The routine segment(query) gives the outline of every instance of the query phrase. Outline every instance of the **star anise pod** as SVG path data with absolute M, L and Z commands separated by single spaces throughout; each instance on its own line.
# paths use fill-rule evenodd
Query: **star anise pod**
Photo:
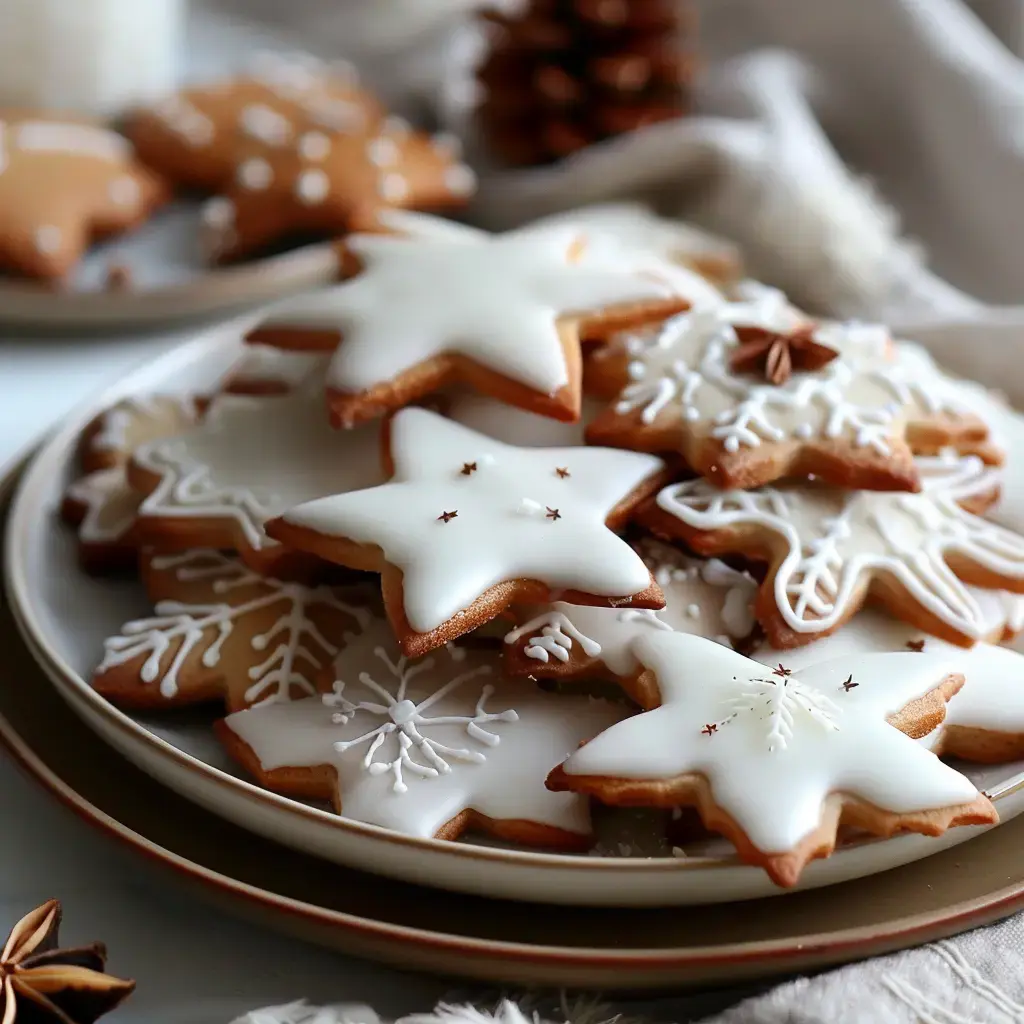
M 134 990 L 135 983 L 105 974 L 106 949 L 101 943 L 69 949 L 58 949 L 58 932 L 62 911 L 58 901 L 50 900 L 21 919 L 11 932 L 0 957 L 0 1001 L 3 1011 L 1 1024 L 90 1024 L 115 1007 Z
M 734 373 L 761 373 L 767 381 L 776 386 L 786 383 L 794 371 L 811 372 L 820 369 L 837 357 L 838 352 L 814 340 L 815 325 L 807 325 L 785 334 L 758 327 L 740 327 L 735 329 L 740 343 L 731 353 L 730 366 Z

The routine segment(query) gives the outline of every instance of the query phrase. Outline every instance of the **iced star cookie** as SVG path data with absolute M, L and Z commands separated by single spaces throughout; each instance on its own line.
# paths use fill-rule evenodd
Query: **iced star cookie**
M 508 403 L 568 422 L 579 417 L 581 386 L 580 340 L 622 325 L 651 321 L 689 305 L 667 282 L 635 272 L 588 266 L 576 231 L 567 229 L 467 239 L 354 236 L 345 242 L 354 275 L 343 284 L 280 302 L 248 339 L 277 347 L 335 351 L 326 379 L 329 401 L 335 425 L 350 426 L 408 404 L 450 383 L 461 382 Z
M 387 438 L 392 478 L 383 485 L 313 501 L 292 508 L 266 525 L 268 533 L 288 546 L 352 568 L 380 573 L 386 610 L 404 654 L 421 655 L 491 620 L 512 603 L 548 601 L 558 596 L 575 603 L 639 607 L 662 607 L 662 594 L 642 559 L 613 530 L 665 478 L 665 464 L 652 456 L 591 448 L 520 448 L 489 438 L 425 409 L 409 407 L 391 418 Z
M 547 695 L 530 686 L 501 679 L 498 652 L 446 645 L 425 658 L 410 660 L 399 652 L 386 622 L 378 618 L 363 632 L 347 637 L 323 695 L 231 715 L 217 727 L 227 751 L 267 788 L 297 797 L 330 800 L 343 817 L 416 836 L 454 840 L 467 830 L 484 832 L 511 842 L 568 849 L 586 848 L 592 839 L 587 799 L 548 791 L 543 783 L 548 770 L 584 741 L 623 718 L 627 710 L 605 702 Z
M 762 866 L 779 886 L 794 886 L 808 861 L 831 854 L 839 825 L 848 824 L 882 836 L 908 830 L 936 836 L 955 825 L 986 824 L 999 820 L 992 804 L 964 777 L 914 740 L 933 731 L 944 717 L 945 703 L 964 684 L 946 658 L 908 653 L 866 655 L 830 661 L 796 673 L 785 667 L 767 668 L 709 640 L 677 632 L 653 632 L 634 643 L 634 654 L 656 677 L 662 700 L 660 707 L 619 723 L 582 747 L 547 777 L 550 789 L 590 794 L 611 805 L 696 806 L 705 825 L 733 841 L 742 860 Z
M 658 705 L 656 682 L 632 652 L 633 641 L 653 631 L 679 631 L 699 635 L 729 646 L 738 646 L 751 639 L 756 624 L 751 607 L 758 588 L 753 578 L 715 559 L 705 561 L 688 556 L 668 545 L 647 538 L 636 546 L 665 596 L 665 607 L 660 610 L 586 607 L 555 601 L 505 635 L 505 667 L 510 674 L 553 679 L 615 679 L 642 708 Z
M 789 305 L 782 293 L 759 286 L 742 301 L 698 308 L 675 317 L 659 327 L 618 339 L 586 368 L 587 389 L 603 395 L 617 394 L 608 410 L 587 428 L 589 442 L 647 451 L 680 453 L 693 470 L 723 488 L 753 488 L 784 477 L 812 474 L 837 486 L 916 491 L 918 483 L 912 456 L 916 450 L 930 455 L 943 446 L 980 453 L 988 438 L 988 427 L 957 394 L 955 385 L 932 366 L 928 371 L 917 358 L 908 358 L 884 328 L 854 323 L 817 325 Z
M 128 470 L 129 482 L 145 497 L 139 509 L 138 524 L 141 537 L 165 550 L 209 547 L 237 551 L 244 562 L 261 573 L 306 579 L 320 571 L 314 561 L 284 548 L 266 533 L 264 523 L 293 506 L 317 497 L 369 487 L 383 480 L 379 426 L 373 423 L 353 432 L 332 431 L 322 404 L 322 377 L 314 374 L 288 394 L 261 397 L 223 393 L 214 397 L 199 424 L 171 439 L 159 439 L 135 448 Z
M 230 711 L 316 694 L 318 676 L 328 668 L 345 632 L 366 624 L 370 614 L 338 590 L 323 586 L 314 587 L 258 576 L 235 558 L 217 552 L 198 550 L 169 555 L 148 555 L 143 564 L 144 581 L 156 608 L 150 616 L 124 624 L 119 634 L 106 640 L 104 655 L 92 678 L 94 689 L 117 705 L 131 708 L 158 709 L 220 701 Z
M 308 132 L 365 135 L 373 132 L 384 116 L 379 102 L 359 85 L 355 70 L 347 64 L 326 65 L 307 57 L 264 54 L 257 57 L 247 73 L 230 80 L 188 88 L 132 115 L 127 130 L 142 160 L 182 186 L 208 192 L 218 192 L 230 182 L 243 155 L 256 147 L 270 152 L 295 145 Z
M 0 269 L 27 276 L 57 281 L 72 272 L 92 241 L 129 230 L 143 223 L 170 194 L 163 180 L 138 162 L 130 142 L 114 132 L 94 125 L 54 119 L 52 115 L 0 112 Z
M 1024 592 L 1024 538 L 965 510 L 982 511 L 998 496 L 998 472 L 985 466 L 978 457 L 946 454 L 915 460 L 922 492 L 848 491 L 813 484 L 767 487 L 754 491 L 720 491 L 701 479 L 668 486 L 640 514 L 638 519 L 660 536 L 679 538 L 702 555 L 739 553 L 768 562 L 769 569 L 754 606 L 771 644 L 786 649 L 807 644 L 834 631 L 856 613 L 867 599 L 884 605 L 890 613 L 930 633 L 967 646 L 979 640 L 1001 639 L 1002 632 L 968 584 L 983 588 Z

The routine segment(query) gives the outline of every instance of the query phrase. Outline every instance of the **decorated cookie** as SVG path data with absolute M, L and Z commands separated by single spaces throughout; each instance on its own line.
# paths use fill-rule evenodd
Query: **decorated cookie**
M 93 688 L 120 706 L 148 709 L 222 701 L 229 711 L 315 694 L 317 677 L 328 668 L 345 632 L 368 622 L 368 613 L 356 603 L 343 599 L 341 592 L 324 586 L 314 587 L 258 576 L 236 559 L 218 552 L 199 550 L 170 555 L 150 555 L 143 567 L 144 579 L 155 606 L 152 616 L 126 623 L 119 634 L 105 641 L 105 654 L 93 677 Z
M 867 599 L 880 602 L 895 616 L 959 645 L 1004 637 L 1004 621 L 965 584 L 1024 593 L 1024 538 L 963 509 L 984 509 L 998 494 L 998 472 L 986 467 L 979 458 L 948 453 L 915 461 L 923 490 L 916 494 L 881 491 L 846 491 L 812 484 L 762 488 L 755 491 L 720 491 L 701 479 L 668 486 L 639 516 L 642 521 L 660 535 L 679 538 L 703 554 L 741 553 L 767 561 L 770 568 L 754 607 L 772 645 L 785 649 L 807 644 L 834 631 L 855 614 Z
M 673 318 L 658 328 L 621 338 L 587 370 L 587 388 L 601 394 L 620 389 L 610 408 L 587 429 L 590 442 L 658 452 L 679 452 L 694 470 L 722 488 L 753 488 L 783 477 L 812 474 L 838 486 L 876 489 L 915 490 L 919 486 L 911 452 L 932 453 L 945 446 L 978 453 L 988 438 L 988 427 L 957 397 L 955 385 L 933 367 L 926 373 L 917 359 L 906 359 L 884 328 L 853 323 L 816 325 L 790 306 L 781 292 L 758 286 L 742 301 L 698 308 Z
M 585 678 L 616 679 L 638 704 L 648 708 L 659 703 L 656 682 L 632 652 L 633 641 L 653 631 L 678 631 L 696 634 L 733 647 L 751 639 L 756 624 L 751 607 L 758 587 L 753 578 L 718 561 L 692 558 L 667 545 L 649 539 L 639 543 L 638 550 L 665 595 L 665 606 L 662 610 L 599 608 L 554 602 L 506 635 L 505 667 L 510 674 L 556 679 Z
M 0 113 L 0 268 L 19 274 L 55 280 L 70 274 L 93 240 L 126 231 L 141 224 L 168 198 L 168 189 L 161 179 L 138 163 L 130 143 L 118 134 L 95 125 L 54 120 L 51 116 Z
M 406 404 L 456 381 L 531 411 L 572 422 L 580 412 L 580 339 L 626 323 L 652 320 L 688 305 L 667 283 L 636 273 L 595 268 L 574 260 L 580 241 L 573 229 L 485 237 L 480 241 L 353 236 L 346 247 L 359 266 L 353 278 L 339 285 L 281 302 L 249 339 L 283 348 L 336 350 L 326 380 L 335 424 L 350 426 Z
M 664 464 L 655 457 L 595 448 L 521 448 L 496 441 L 422 408 L 400 410 L 391 420 L 388 439 L 392 476 L 387 484 L 301 504 L 267 524 L 268 533 L 289 546 L 349 567 L 381 573 L 386 610 L 404 653 L 419 656 L 481 625 L 515 602 L 548 601 L 558 595 L 571 602 L 636 607 L 661 607 L 662 595 L 641 558 L 611 529 L 622 524 L 632 508 L 664 480 Z
M 227 81 L 186 89 L 134 115 L 127 130 L 143 160 L 181 185 L 215 193 L 229 184 L 243 155 L 261 147 L 267 153 L 294 147 L 308 131 L 361 136 L 373 133 L 384 116 L 381 106 L 372 95 L 360 88 L 354 69 L 346 64 L 324 65 L 308 57 L 265 54 L 258 56 L 247 74 Z
M 708 640 L 683 633 L 654 631 L 633 643 L 635 656 L 655 675 L 663 703 L 657 708 L 617 724 L 577 751 L 547 778 L 550 789 L 591 794 L 606 803 L 648 806 L 696 806 L 706 826 L 732 840 L 743 860 L 761 865 L 779 886 L 794 886 L 807 862 L 832 853 L 840 823 L 883 835 L 905 830 L 936 836 L 955 825 L 994 823 L 998 819 L 991 802 L 966 779 L 913 740 L 940 725 L 947 701 L 964 683 L 944 657 L 906 653 L 866 655 L 819 664 L 798 674 L 781 664 L 772 670 Z
M 543 786 L 547 771 L 587 739 L 621 719 L 626 709 L 601 701 L 546 695 L 527 685 L 501 680 L 498 653 L 446 645 L 425 658 L 410 660 L 399 652 L 385 620 L 377 619 L 364 631 L 348 638 L 334 665 L 333 684 L 325 695 L 230 715 L 218 729 L 228 751 L 267 788 L 294 796 L 330 800 L 344 817 L 416 836 L 454 840 L 467 830 L 482 831 L 517 843 L 573 849 L 589 846 L 591 830 L 587 800 L 574 794 L 554 794 Z
M 243 149 L 230 183 L 204 207 L 203 217 L 212 251 L 222 262 L 244 257 L 292 237 L 337 236 L 353 230 L 373 230 L 377 210 L 389 208 L 454 209 L 465 205 L 475 190 L 476 180 L 470 168 L 459 160 L 459 149 L 448 136 L 430 136 L 414 130 L 401 118 L 387 118 L 372 135 L 349 135 L 316 130 L 304 132 L 285 146 L 269 149 L 259 144 Z
M 309 560 L 285 549 L 265 533 L 264 522 L 289 508 L 313 498 L 371 486 L 383 480 L 378 424 L 343 433 L 331 430 L 322 402 L 322 377 L 315 374 L 289 394 L 267 397 L 230 394 L 216 395 L 199 424 L 176 437 L 154 441 L 136 448 L 129 467 L 129 481 L 146 496 L 139 510 L 139 528 L 144 538 L 165 550 L 210 547 L 237 551 L 244 561 L 260 572 L 304 579 L 318 568 Z

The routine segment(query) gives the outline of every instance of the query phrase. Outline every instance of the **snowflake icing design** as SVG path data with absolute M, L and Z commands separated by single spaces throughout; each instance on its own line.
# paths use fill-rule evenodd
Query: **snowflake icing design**
M 826 730 L 838 730 L 839 707 L 823 693 L 780 671 L 777 679 L 765 677 L 752 678 L 747 682 L 752 688 L 744 691 L 729 701 L 732 712 L 718 726 L 726 725 L 738 717 L 749 714 L 766 724 L 766 743 L 768 751 L 785 750 L 792 739 L 796 715 L 804 715 Z

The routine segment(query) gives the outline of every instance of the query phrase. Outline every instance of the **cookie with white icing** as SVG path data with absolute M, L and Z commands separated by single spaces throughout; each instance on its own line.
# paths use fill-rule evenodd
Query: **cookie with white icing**
M 467 830 L 483 832 L 517 843 L 568 849 L 587 848 L 592 838 L 587 798 L 550 792 L 543 783 L 548 770 L 579 745 L 628 714 L 623 707 L 583 697 L 557 697 L 500 677 L 498 652 L 448 645 L 421 659 L 410 660 L 399 652 L 386 622 L 378 618 L 363 631 L 347 637 L 322 696 L 235 713 L 218 725 L 218 733 L 228 752 L 268 789 L 298 797 L 327 800 L 346 818 L 417 836 L 454 840 Z
M 558 596 L 574 602 L 621 607 L 662 607 L 662 594 L 643 561 L 612 529 L 622 525 L 636 504 L 655 491 L 665 476 L 665 465 L 653 456 L 594 448 L 520 448 L 495 440 L 424 409 L 409 407 L 391 418 L 387 435 L 391 478 L 383 485 L 300 504 L 267 524 L 268 533 L 288 546 L 352 568 L 380 573 L 386 609 L 402 650 L 409 655 L 424 654 L 491 620 L 513 603 L 546 601 Z
M 665 607 L 660 610 L 585 607 L 557 601 L 541 609 L 506 635 L 505 667 L 510 674 L 552 679 L 614 679 L 643 708 L 658 704 L 656 682 L 631 650 L 635 640 L 653 631 L 678 631 L 703 636 L 733 648 L 750 639 L 757 625 L 751 608 L 758 586 L 752 577 L 717 560 L 695 559 L 668 545 L 647 538 L 636 546 L 665 595 Z
M 51 280 L 65 278 L 75 267 L 93 241 L 130 230 L 143 222 L 170 197 L 166 182 L 138 161 L 131 145 L 123 136 L 100 126 L 46 114 L 0 113 L 0 269 L 22 275 Z
M 280 302 L 249 337 L 253 341 L 285 348 L 335 351 L 327 376 L 329 402 L 335 424 L 349 426 L 403 406 L 457 381 L 527 410 L 569 421 L 579 418 L 581 395 L 581 339 L 600 335 L 619 326 L 650 322 L 690 305 L 670 281 L 630 269 L 588 264 L 578 232 L 568 229 L 518 232 L 500 236 L 415 238 L 358 235 L 345 240 L 351 278 L 338 285 Z
M 702 479 L 669 485 L 637 517 L 658 535 L 678 538 L 704 555 L 741 554 L 768 562 L 769 569 L 754 606 L 772 645 L 785 649 L 805 645 L 836 630 L 870 600 L 884 605 L 891 614 L 927 632 L 962 645 L 1004 638 L 1004 625 L 978 598 L 972 586 L 1024 593 L 1024 538 L 972 513 L 984 510 L 998 496 L 999 471 L 984 465 L 978 457 L 947 453 L 915 460 L 923 490 L 918 493 L 844 490 L 812 484 L 766 487 L 751 491 L 720 491 Z
M 82 470 L 87 473 L 125 464 L 136 447 L 157 438 L 172 436 L 197 421 L 205 404 L 204 400 L 192 396 L 167 394 L 135 394 L 121 399 L 94 419 L 83 431 L 78 448 L 78 457 Z
M 706 826 L 730 838 L 743 860 L 762 866 L 779 886 L 794 886 L 808 861 L 831 854 L 840 823 L 882 835 L 907 830 L 935 836 L 956 825 L 989 824 L 999 820 L 994 807 L 968 780 L 914 740 L 933 731 L 943 719 L 945 704 L 964 682 L 946 657 L 905 653 L 865 655 L 829 661 L 796 673 L 783 665 L 771 670 L 712 641 L 679 632 L 653 632 L 634 643 L 635 656 L 656 676 L 663 703 L 657 708 L 618 723 L 573 754 L 547 778 L 549 789 L 589 794 L 611 805 L 697 807 Z
M 168 555 L 147 555 L 142 572 L 155 608 L 151 615 L 124 624 L 119 634 L 106 640 L 104 655 L 91 680 L 95 690 L 121 707 L 159 709 L 221 701 L 229 712 L 316 694 L 318 679 L 338 652 L 344 633 L 369 621 L 369 614 L 359 601 L 325 585 L 315 587 L 258 576 L 237 559 L 215 551 L 200 550 Z
M 919 484 L 913 461 L 913 451 L 930 454 L 945 446 L 998 458 L 987 444 L 989 429 L 958 394 L 955 383 L 902 351 L 885 328 L 855 323 L 814 324 L 774 289 L 751 286 L 743 300 L 693 309 L 655 328 L 620 337 L 587 368 L 587 388 L 614 398 L 607 412 L 588 427 L 588 441 L 647 451 L 680 453 L 693 470 L 723 488 L 753 488 L 781 478 L 812 474 L 837 486 L 875 489 L 916 490 Z
M 319 497 L 371 486 L 383 480 L 379 425 L 373 423 L 352 432 L 332 431 L 322 404 L 322 376 L 314 372 L 292 392 L 281 395 L 259 396 L 220 393 L 212 399 L 201 420 L 193 428 L 168 439 L 159 439 L 135 448 L 128 470 L 129 483 L 145 496 L 138 512 L 140 536 L 166 551 L 205 547 L 237 551 L 245 563 L 262 573 L 305 579 L 321 571 L 315 561 L 284 548 L 264 531 L 265 522 L 295 505 Z

